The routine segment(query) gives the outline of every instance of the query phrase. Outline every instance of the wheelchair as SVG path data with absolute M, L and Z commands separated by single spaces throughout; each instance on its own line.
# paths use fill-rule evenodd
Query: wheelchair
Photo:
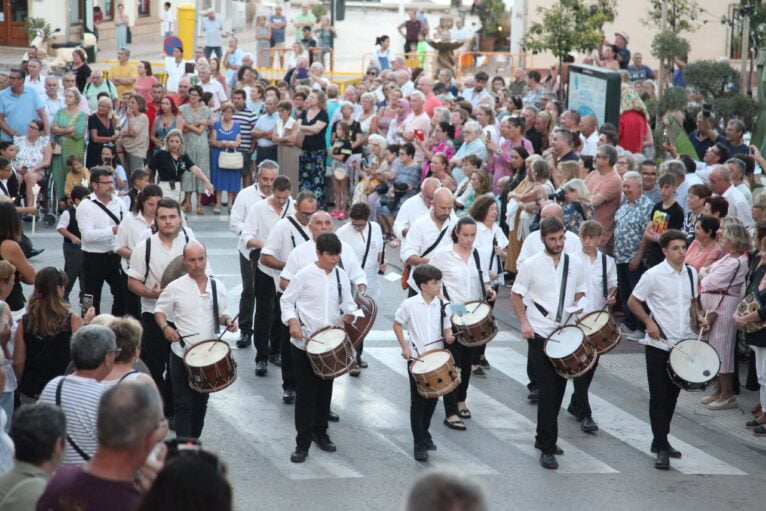
M 39 184 L 40 188 L 36 198 L 39 218 L 43 225 L 47 227 L 52 227 L 57 224 L 59 213 L 59 201 L 57 195 L 59 192 L 56 188 L 51 167 L 46 167 L 44 171 L 44 175 Z

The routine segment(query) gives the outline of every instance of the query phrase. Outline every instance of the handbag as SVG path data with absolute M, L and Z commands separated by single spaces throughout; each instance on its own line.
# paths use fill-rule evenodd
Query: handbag
M 219 154 L 218 161 L 219 169 L 230 170 L 241 170 L 244 166 L 244 160 L 243 155 L 241 152 L 231 149 L 229 150 L 223 151 Z
M 761 300 L 759 298 L 757 293 L 750 293 L 737 305 L 736 314 L 740 316 L 744 316 L 750 313 L 758 311 L 762 306 Z M 766 321 L 757 321 L 755 322 L 749 323 L 742 329 L 747 333 L 753 333 L 766 328 Z

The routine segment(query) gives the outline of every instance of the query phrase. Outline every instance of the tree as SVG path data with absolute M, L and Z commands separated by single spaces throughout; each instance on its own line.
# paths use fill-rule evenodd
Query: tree
M 748 9 L 750 16 L 750 28 L 751 48 L 758 49 L 766 42 L 766 5 L 757 0 L 740 0 L 741 7 L 735 10 L 733 16 L 726 16 L 722 17 L 721 22 L 730 26 L 734 32 L 736 40 L 731 43 L 737 45 L 741 48 L 741 36 L 743 11 Z
M 703 96 L 703 101 L 712 105 L 713 110 L 720 119 L 740 118 L 749 130 L 754 126 L 754 117 L 758 112 L 758 105 L 754 99 L 739 93 L 738 88 L 740 81 L 740 73 L 732 68 L 726 63 L 709 60 L 702 60 L 688 64 L 683 72 L 685 80 L 688 86 L 694 89 Z
M 644 25 L 658 27 L 661 31 L 662 5 L 667 3 L 667 29 L 674 34 L 678 34 L 682 32 L 693 32 L 699 28 L 701 24 L 699 20 L 700 10 L 697 4 L 692 0 L 650 0 L 650 6 L 646 18 L 640 19 Z

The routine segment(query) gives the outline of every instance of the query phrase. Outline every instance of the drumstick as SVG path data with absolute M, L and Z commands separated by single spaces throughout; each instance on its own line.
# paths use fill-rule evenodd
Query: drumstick
M 411 357 L 406 360 L 410 361 L 419 362 L 425 362 L 420 358 L 415 357 Z
M 700 328 L 700 330 L 698 336 L 697 341 L 692 352 L 692 355 L 695 355 L 697 353 L 699 344 L 701 343 L 701 338 L 703 334 L 703 328 Z M 706 311 L 704 316 L 703 319 L 703 323 L 706 324 L 709 311 Z
M 617 290 L 616 290 L 611 293 L 608 294 L 605 300 L 605 303 L 601 310 L 602 312 L 607 310 L 609 309 L 609 305 L 606 303 L 616 295 Z
M 324 343 L 316 339 L 311 338 L 307 337 L 302 337 L 301 340 L 303 340 L 307 342 L 315 342 L 320 344 L 324 344 Z
M 652 339 L 659 341 L 668 345 L 673 349 L 675 349 L 687 356 L 691 355 L 686 351 L 680 348 L 675 344 L 674 344 L 667 340 L 662 338 L 658 338 L 660 339 Z
M 238 318 L 239 314 L 237 314 L 234 318 L 227 322 L 227 328 L 223 329 L 217 338 L 217 341 L 221 341 L 221 340 L 223 336 L 228 330 L 228 325 L 233 324 Z M 211 351 L 213 347 L 216 344 L 212 343 L 208 349 L 208 351 Z
M 192 333 L 194 334 L 190 334 L 183 336 L 179 335 L 179 341 L 182 348 L 185 348 L 185 343 L 183 339 L 186 338 L 197 335 L 200 335 L 197 333 Z

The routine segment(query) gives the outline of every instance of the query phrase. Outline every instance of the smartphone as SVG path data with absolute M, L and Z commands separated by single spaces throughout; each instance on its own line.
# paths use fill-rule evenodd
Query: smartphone
M 81 305 L 81 316 L 84 317 L 89 308 L 93 305 L 94 298 L 92 294 L 84 294 L 82 298 Z

